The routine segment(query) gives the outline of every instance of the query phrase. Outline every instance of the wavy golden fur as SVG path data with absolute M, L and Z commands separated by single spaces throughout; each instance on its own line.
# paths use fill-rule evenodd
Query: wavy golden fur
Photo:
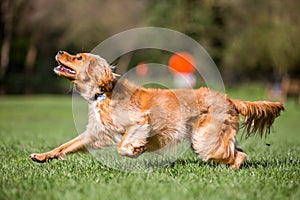
M 113 73 L 111 67 L 104 59 L 99 56 L 87 53 L 72 55 L 59 50 L 56 59 L 60 65 L 53 70 L 59 75 L 65 77 L 75 84 L 77 89 L 88 102 L 89 108 L 89 119 L 86 131 L 72 140 L 48 152 L 40 154 L 33 153 L 29 156 L 33 161 L 44 162 L 53 159 L 64 159 L 67 154 L 86 150 L 87 148 L 100 149 L 107 146 L 117 144 L 118 151 L 122 156 L 137 157 L 143 153 L 156 151 L 170 144 L 175 143 L 187 138 L 191 141 L 192 150 L 204 161 L 214 161 L 229 164 L 232 168 L 237 169 L 246 161 L 246 155 L 236 144 L 236 138 L 239 128 L 239 114 L 244 116 L 244 123 L 247 136 L 258 134 L 263 135 L 270 132 L 270 128 L 276 118 L 284 108 L 281 103 L 261 101 L 251 102 L 231 99 L 224 94 L 218 93 L 207 88 L 201 88 L 194 90 L 179 89 L 175 90 L 148 89 L 134 85 L 127 81 L 118 81 L 117 75 Z

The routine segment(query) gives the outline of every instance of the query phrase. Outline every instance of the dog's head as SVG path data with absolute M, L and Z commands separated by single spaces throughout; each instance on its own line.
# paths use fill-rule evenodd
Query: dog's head
M 97 55 L 92 54 L 88 53 L 82 53 L 74 55 L 70 55 L 69 53 L 63 51 L 59 51 L 56 56 L 56 59 L 59 65 L 54 70 L 55 73 L 68 79 L 72 82 L 75 83 L 76 87 L 84 98 L 89 99 L 93 99 L 97 95 L 107 93 L 111 93 L 113 88 L 116 81 L 116 74 L 114 74 L 112 70 L 112 66 L 109 65 L 106 60 Z

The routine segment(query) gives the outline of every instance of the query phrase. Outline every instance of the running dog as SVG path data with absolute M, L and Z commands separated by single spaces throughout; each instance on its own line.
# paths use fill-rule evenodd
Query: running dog
M 39 154 L 34 153 L 29 156 L 35 162 L 45 162 L 52 159 L 65 159 L 67 154 L 84 151 L 90 148 L 97 149 L 117 144 L 118 154 L 134 158 L 145 152 L 154 152 L 171 144 L 179 142 L 187 138 L 191 141 L 192 150 L 204 161 L 214 161 L 227 164 L 234 169 L 239 169 L 245 161 L 247 156 L 236 144 L 236 136 L 239 130 L 239 115 L 244 115 L 243 121 L 246 137 L 257 134 L 264 135 L 270 133 L 270 128 L 274 121 L 284 109 L 283 103 L 275 102 L 258 101 L 252 102 L 232 99 L 225 95 L 204 87 L 195 90 L 181 89 L 170 90 L 166 89 L 144 88 L 133 84 L 126 80 L 119 80 L 119 75 L 115 74 L 107 61 L 99 56 L 88 53 L 83 53 L 72 55 L 63 51 L 59 51 L 56 56 L 59 67 L 54 68 L 55 73 L 68 79 L 75 84 L 82 97 L 88 101 L 89 117 L 87 128 L 83 133 L 66 143 L 48 152 Z

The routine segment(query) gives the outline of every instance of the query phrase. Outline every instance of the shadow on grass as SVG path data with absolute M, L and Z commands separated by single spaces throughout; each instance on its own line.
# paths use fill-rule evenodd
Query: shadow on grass
M 284 167 L 282 166 L 291 167 L 295 167 L 299 166 L 300 162 L 300 160 L 287 158 L 281 159 L 273 158 L 275 159 L 267 160 L 254 160 L 246 161 L 246 162 L 243 167 L 244 168 L 259 168 L 264 167 L 262 168 L 277 167 Z
M 258 168 L 264 168 L 281 167 L 285 166 L 288 167 L 292 167 L 290 166 L 296 167 L 300 165 L 300 160 L 298 159 L 293 159 L 285 158 L 281 159 L 273 158 L 275 159 L 265 160 L 247 160 L 242 167 L 243 169 Z M 177 168 L 175 167 L 181 166 L 188 167 L 192 165 L 194 166 L 201 167 L 209 167 L 214 168 L 222 166 L 226 166 L 228 167 L 230 166 L 225 164 L 214 162 L 205 162 L 199 159 L 179 159 L 169 165 L 168 167 Z
M 216 167 L 221 165 L 225 165 L 220 163 L 214 162 L 205 162 L 199 159 L 179 159 L 169 165 L 169 167 L 174 167 L 174 168 L 179 165 L 182 166 L 189 166 L 193 165 L 199 167 Z

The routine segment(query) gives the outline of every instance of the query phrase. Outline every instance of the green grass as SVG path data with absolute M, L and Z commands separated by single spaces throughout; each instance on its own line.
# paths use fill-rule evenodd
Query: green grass
M 212 163 L 205 163 L 197 159 L 195 155 L 189 152 L 170 166 L 162 168 L 146 173 L 130 173 L 107 168 L 92 156 L 88 154 L 83 155 L 79 154 L 69 156 L 67 161 L 54 161 L 43 164 L 34 163 L 27 157 L 30 153 L 47 151 L 78 135 L 73 122 L 71 96 L 33 96 L 29 97 L 15 96 L 13 97 L 0 97 L 0 171 L 1 175 L 0 182 L 0 199 L 120 199 L 232 199 L 299 199 L 300 195 L 300 123 L 300 108 L 289 101 L 286 107 L 286 111 L 276 120 L 273 133 L 267 138 L 254 137 L 246 140 L 238 137 L 240 146 L 244 149 L 249 156 L 246 165 L 238 171 L 232 171 L 225 166 Z M 263 97 L 261 89 L 254 87 L 243 87 L 243 90 L 228 90 L 229 96 L 237 98 L 255 100 Z

